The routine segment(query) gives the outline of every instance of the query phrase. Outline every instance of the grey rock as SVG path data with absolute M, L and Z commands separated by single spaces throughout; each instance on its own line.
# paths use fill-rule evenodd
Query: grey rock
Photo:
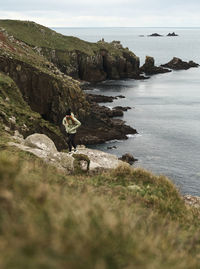
M 43 134 L 35 134 L 28 136 L 25 140 L 25 145 L 33 148 L 37 148 L 42 150 L 47 151 L 54 153 L 56 153 L 58 152 L 53 141 L 47 136 Z
M 126 163 L 132 164 L 136 161 L 138 160 L 134 158 L 132 154 L 128 153 L 124 154 L 121 158 L 118 159 L 121 160 L 124 162 L 128 162 Z

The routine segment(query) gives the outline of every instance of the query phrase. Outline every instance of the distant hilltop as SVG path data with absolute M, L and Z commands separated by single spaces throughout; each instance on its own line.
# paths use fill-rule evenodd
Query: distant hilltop
M 65 74 L 77 79 L 93 82 L 102 81 L 106 79 L 134 78 L 138 78 L 139 72 L 139 58 L 127 48 L 123 48 L 121 44 L 116 41 L 109 43 L 104 41 L 104 39 L 96 43 L 87 42 L 76 37 L 70 36 L 65 36 L 54 31 L 48 28 L 33 22 L 28 21 L 6 20 L 0 20 L 0 26 L 2 31 L 5 30 L 9 35 L 30 46 L 35 50 L 35 52 L 44 56 L 55 65 L 56 65 L 59 70 Z

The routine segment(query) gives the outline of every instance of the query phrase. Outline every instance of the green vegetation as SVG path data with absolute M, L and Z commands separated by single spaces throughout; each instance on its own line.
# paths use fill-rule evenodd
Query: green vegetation
M 62 59 L 63 55 L 63 51 L 68 51 L 68 52 L 77 50 L 82 52 L 88 55 L 93 55 L 101 49 L 105 49 L 109 51 L 111 55 L 121 55 L 122 51 L 126 51 L 131 52 L 126 49 L 121 50 L 113 45 L 113 43 L 100 42 L 96 43 L 87 42 L 75 37 L 71 36 L 65 36 L 54 31 L 48 28 L 30 21 L 8 20 L 0 20 L 0 27 L 4 28 L 9 34 L 14 36 L 17 39 L 22 41 L 31 46 L 36 47 L 47 48 L 52 50 L 57 50 L 58 55 L 56 56 Z M 61 54 L 62 57 L 59 57 L 59 54 Z
M 97 45 L 94 43 L 87 42 L 75 37 L 69 36 L 65 36 L 54 31 L 48 28 L 30 21 L 0 20 L 0 26 L 6 29 L 8 33 L 12 35 L 16 38 L 32 46 L 51 48 L 51 49 L 66 50 L 70 51 L 75 50 L 80 50 L 88 54 L 88 53 L 93 54 L 93 49 L 97 49 Z
M 0 161 L 0 264 L 1 268 L 79 268 L 102 268 L 114 269 L 119 268 L 179 268 L 199 268 L 200 235 L 199 224 L 199 213 L 186 208 L 182 199 L 172 183 L 163 177 L 157 177 L 145 171 L 123 166 L 113 171 L 94 175 L 75 175 L 65 176 L 32 155 L 18 151 L 12 147 L 1 152 Z M 135 185 L 139 188 L 129 188 Z

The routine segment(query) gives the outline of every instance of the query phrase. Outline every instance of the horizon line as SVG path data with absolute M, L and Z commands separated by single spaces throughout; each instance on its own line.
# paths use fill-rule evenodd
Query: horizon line
M 47 26 L 50 28 L 200 28 L 200 26 Z

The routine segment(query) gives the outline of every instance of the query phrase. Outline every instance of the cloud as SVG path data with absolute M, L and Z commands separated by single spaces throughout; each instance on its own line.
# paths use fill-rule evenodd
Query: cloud
M 8 0 L 1 3 L 0 17 L 3 18 L 27 20 L 32 20 L 50 27 L 57 26 L 120 26 L 200 26 L 200 1 L 194 0 L 187 1 L 183 0 L 170 0 L 166 1 L 154 0 L 103 0 L 99 1 L 93 0 L 76 0 L 72 1 L 66 0 L 25 0 L 18 0 L 17 5 L 15 0 Z

